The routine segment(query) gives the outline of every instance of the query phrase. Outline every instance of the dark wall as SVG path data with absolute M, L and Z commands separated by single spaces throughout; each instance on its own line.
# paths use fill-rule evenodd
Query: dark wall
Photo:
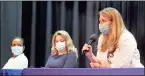
M 3 66 L 8 60 L 12 55 L 11 51 L 10 50 L 10 45 L 13 38 L 17 36 L 21 36 L 21 24 L 22 16 L 21 18 L 22 10 L 22 3 L 21 1 L 17 2 L 13 1 L 0 1 L 0 63 L 2 68 Z
M 44 66 L 48 57 L 50 54 L 51 43 L 52 35 L 53 35 L 55 31 L 62 29 L 62 30 L 66 30 L 71 36 L 76 47 L 77 47 L 79 56 L 79 67 L 81 68 L 85 67 L 89 67 L 89 61 L 85 57 L 81 55 L 81 49 L 84 43 L 88 41 L 88 37 L 93 33 L 97 33 L 99 35 L 100 33 L 98 29 L 98 12 L 102 9 L 106 7 L 113 7 L 119 10 L 123 18 L 127 28 L 135 37 L 137 41 L 139 50 L 141 55 L 141 60 L 144 65 L 145 35 L 145 1 L 87 1 L 89 2 L 83 1 L 46 1 L 41 2 L 39 1 L 24 1 L 22 2 L 0 2 L 1 7 L 0 8 L 1 9 L 0 16 L 1 19 L 0 24 L 1 22 L 0 30 L 1 28 L 0 37 L 1 35 L 0 40 L 1 63 L 1 67 L 5 64 L 10 56 L 12 56 L 9 47 L 10 42 L 11 44 L 11 39 L 16 36 L 21 36 L 24 38 L 25 42 L 26 49 L 24 51 L 29 60 L 29 66 L 33 66 L 38 67 Z M 96 52 L 95 48 L 97 44 L 96 42 L 94 45 L 93 43 L 94 49 L 94 54 L 96 54 Z

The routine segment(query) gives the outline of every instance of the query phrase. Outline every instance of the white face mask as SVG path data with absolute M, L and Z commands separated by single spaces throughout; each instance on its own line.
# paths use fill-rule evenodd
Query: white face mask
M 12 48 L 11 46 L 12 53 L 16 56 L 17 56 L 23 53 L 23 47 L 21 46 L 13 46 Z
M 102 34 L 109 34 L 110 33 L 110 29 L 108 24 L 99 24 L 99 29 Z
M 63 51 L 64 51 L 66 46 L 65 43 L 66 42 L 57 42 L 56 44 L 56 48 L 57 50 L 62 52 Z

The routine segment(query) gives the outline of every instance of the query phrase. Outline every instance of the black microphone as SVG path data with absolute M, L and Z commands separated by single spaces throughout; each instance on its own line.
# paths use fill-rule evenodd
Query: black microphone
M 89 38 L 89 40 L 87 44 L 90 45 L 97 40 L 97 35 L 96 34 L 92 34 Z M 88 50 L 84 50 L 83 53 L 84 55 L 87 51 L 88 53 Z

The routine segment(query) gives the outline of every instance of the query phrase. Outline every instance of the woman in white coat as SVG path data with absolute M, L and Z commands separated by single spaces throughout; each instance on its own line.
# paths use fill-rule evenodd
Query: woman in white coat
M 140 63 L 140 54 L 138 49 L 137 48 L 137 44 L 135 39 L 133 35 L 126 29 L 122 18 L 119 12 L 114 8 L 109 7 L 104 9 L 99 12 L 100 15 L 99 20 L 99 29 L 102 34 L 100 36 L 98 41 L 97 56 L 93 56 L 95 55 L 92 53 L 92 47 L 90 45 L 86 44 L 83 46 L 82 51 L 86 50 L 90 51 L 86 53 L 86 55 L 90 60 L 91 61 L 90 66 L 93 68 L 141 68 L 145 67 Z
M 4 66 L 2 69 L 21 69 L 28 68 L 28 60 L 26 56 L 25 56 L 23 52 L 25 48 L 24 45 L 24 40 L 22 38 L 18 37 L 14 38 L 14 40 L 12 42 L 11 47 L 11 51 L 13 54 L 13 58 L 12 56 Z

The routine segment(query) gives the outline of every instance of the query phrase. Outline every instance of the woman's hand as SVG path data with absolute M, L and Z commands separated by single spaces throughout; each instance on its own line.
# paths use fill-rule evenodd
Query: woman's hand
M 98 60 L 94 55 L 92 51 L 92 46 L 87 44 L 84 44 L 83 48 L 82 49 L 82 53 L 84 51 L 88 51 L 85 53 L 87 57 L 88 57 L 91 62 L 96 63 L 96 62 L 99 63 L 101 62 L 99 61 Z
M 108 63 L 106 63 L 102 61 L 100 61 L 100 63 L 95 62 L 97 63 L 95 63 L 91 62 L 90 65 L 92 68 L 111 68 L 111 65 Z
M 100 64 L 99 63 L 95 63 L 91 62 L 90 64 L 91 68 L 100 68 Z
M 89 59 L 90 58 L 93 56 L 92 50 L 92 46 L 87 44 L 84 44 L 83 49 L 82 47 L 82 52 L 86 51 L 86 55 Z

